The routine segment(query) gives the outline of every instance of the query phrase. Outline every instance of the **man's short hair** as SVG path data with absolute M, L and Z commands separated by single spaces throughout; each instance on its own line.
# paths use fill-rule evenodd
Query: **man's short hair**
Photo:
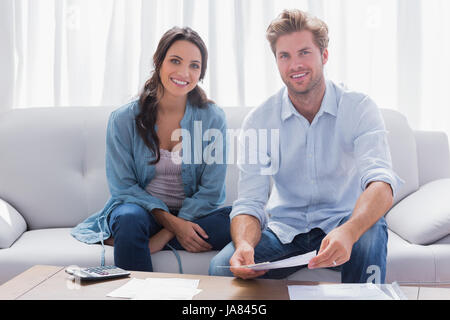
M 316 44 L 322 53 L 328 46 L 329 41 L 328 32 L 328 27 L 325 22 L 316 17 L 313 16 L 306 12 L 296 9 L 285 10 L 275 19 L 271 23 L 267 29 L 266 33 L 266 37 L 270 44 L 273 53 L 276 54 L 276 42 L 280 36 L 304 30 L 312 32 Z

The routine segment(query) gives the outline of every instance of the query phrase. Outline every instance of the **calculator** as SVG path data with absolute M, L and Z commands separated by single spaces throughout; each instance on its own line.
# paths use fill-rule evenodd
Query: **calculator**
M 94 267 L 82 268 L 75 266 L 66 267 L 65 272 L 73 276 L 77 279 L 91 281 L 95 280 L 99 281 L 100 280 L 104 280 L 114 278 L 125 277 L 130 275 L 130 272 L 113 265 L 109 266 L 104 266 Z

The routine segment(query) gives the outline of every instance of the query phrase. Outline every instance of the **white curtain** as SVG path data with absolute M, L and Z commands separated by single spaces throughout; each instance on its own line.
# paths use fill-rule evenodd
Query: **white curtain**
M 407 116 L 410 123 L 415 129 L 442 130 L 450 134 L 450 104 L 448 100 L 450 64 L 450 1 L 444 0 L 194 0 L 0 0 L 0 109 L 45 106 L 118 106 L 136 98 L 151 71 L 153 53 L 162 34 L 173 25 L 190 26 L 200 34 L 207 44 L 210 56 L 207 75 L 202 85 L 212 99 L 222 106 L 256 106 L 277 91 L 282 85 L 273 56 L 265 37 L 265 31 L 270 21 L 286 8 L 297 8 L 308 11 L 326 21 L 330 30 L 330 58 L 326 68 L 327 77 L 352 89 L 368 93 L 381 107 L 397 109 Z

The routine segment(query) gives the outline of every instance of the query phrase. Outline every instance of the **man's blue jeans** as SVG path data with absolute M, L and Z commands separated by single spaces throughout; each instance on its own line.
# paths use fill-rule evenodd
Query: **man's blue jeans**
M 341 281 L 344 283 L 364 283 L 373 278 L 377 282 L 384 283 L 386 270 L 387 241 L 388 237 L 385 219 L 382 218 L 360 237 L 360 239 L 353 245 L 350 260 L 343 265 L 333 268 L 335 270 L 341 270 Z M 282 244 L 274 233 L 269 229 L 265 229 L 262 233 L 260 241 L 255 248 L 255 263 L 270 261 L 274 261 L 309 252 L 314 250 L 318 253 L 322 240 L 327 235 L 320 229 L 316 228 L 307 233 L 297 235 L 291 243 L 287 244 Z M 209 270 L 209 275 L 228 276 L 234 276 L 228 268 L 218 268 L 218 266 L 225 266 L 229 265 L 229 261 L 235 250 L 233 243 L 231 241 L 221 252 L 212 259 Z M 280 279 L 287 277 L 297 271 L 307 266 L 301 266 L 299 267 L 294 267 L 270 270 L 260 278 Z M 341 221 L 340 225 L 347 221 L 349 216 Z M 380 272 L 376 276 L 374 272 Z
M 115 208 L 111 213 L 108 219 L 109 225 L 114 241 L 114 261 L 117 266 L 126 270 L 143 271 L 153 271 L 150 251 L 148 246 L 150 237 L 151 237 L 163 228 L 154 218 L 152 214 L 138 205 L 130 203 L 125 203 Z M 209 238 L 204 240 L 214 248 L 211 250 L 221 250 L 225 245 L 231 241 L 229 228 L 230 224 L 229 215 L 231 211 L 231 206 L 218 209 L 206 216 L 192 222 L 201 226 L 204 231 L 208 234 Z M 169 243 L 174 249 L 185 250 L 175 237 Z

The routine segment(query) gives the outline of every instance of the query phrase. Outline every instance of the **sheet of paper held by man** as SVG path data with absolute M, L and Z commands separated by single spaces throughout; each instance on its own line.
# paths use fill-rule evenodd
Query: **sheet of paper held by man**
M 249 268 L 255 270 L 266 270 L 284 268 L 296 266 L 307 265 L 312 258 L 316 256 L 316 251 L 312 251 L 305 254 L 295 256 L 281 260 L 276 261 L 272 262 L 264 262 L 255 264 L 236 266 L 219 266 L 222 268 Z

